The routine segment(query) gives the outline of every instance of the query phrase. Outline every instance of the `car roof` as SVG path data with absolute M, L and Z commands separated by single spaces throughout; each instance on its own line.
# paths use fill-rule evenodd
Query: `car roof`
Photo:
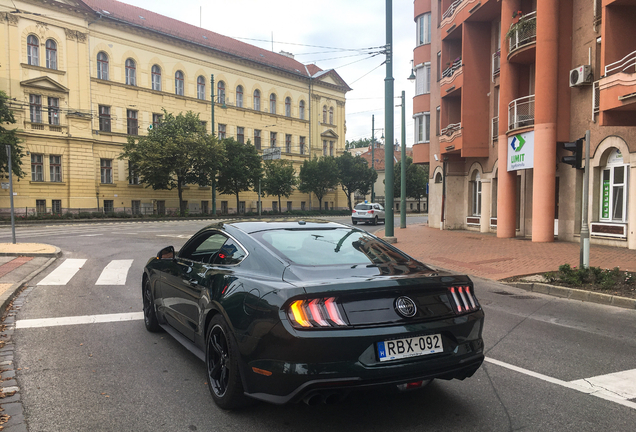
M 249 234 L 260 231 L 297 228 L 304 229 L 309 229 L 342 228 L 353 229 L 350 226 L 335 222 L 317 219 L 285 218 L 280 219 L 267 220 L 257 219 L 249 219 L 219 222 L 208 226 L 207 228 L 215 228 L 232 227 Z

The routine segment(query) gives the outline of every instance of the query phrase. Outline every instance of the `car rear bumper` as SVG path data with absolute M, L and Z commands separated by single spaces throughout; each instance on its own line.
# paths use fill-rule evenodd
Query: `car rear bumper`
M 432 323 L 426 323 L 404 327 L 347 330 L 343 332 L 335 332 L 329 337 L 327 332 L 295 332 L 298 336 L 285 341 L 278 347 L 278 359 L 258 359 L 244 363 L 244 382 L 246 394 L 254 398 L 278 404 L 300 401 L 315 394 L 342 393 L 376 387 L 391 386 L 431 379 L 463 379 L 472 376 L 481 365 L 484 358 L 481 331 L 483 324 L 483 311 Z M 443 334 L 445 352 L 385 362 L 380 362 L 377 356 L 376 343 L 380 341 L 436 333 Z M 286 355 L 291 360 L 287 361 L 280 359 Z M 261 371 L 266 371 L 272 375 L 264 376 Z

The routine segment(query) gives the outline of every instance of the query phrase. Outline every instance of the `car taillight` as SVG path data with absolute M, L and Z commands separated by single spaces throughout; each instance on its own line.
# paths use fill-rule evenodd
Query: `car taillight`
M 459 314 L 474 311 L 479 309 L 479 305 L 476 298 L 473 293 L 470 286 L 460 286 L 456 287 L 450 287 L 449 290 L 455 304 L 455 312 Z
M 374 214 L 374 210 L 370 210 L 369 212 L 368 210 L 368 214 Z
M 355 208 L 353 211 L 352 209 L 352 214 L 356 213 L 356 212 Z
M 323 328 L 347 326 L 347 324 L 343 319 L 337 304 L 335 297 L 329 298 L 318 298 L 310 300 L 299 300 L 295 301 L 290 305 L 287 313 L 291 323 L 296 328 L 300 328 L 304 329 L 311 328 Z

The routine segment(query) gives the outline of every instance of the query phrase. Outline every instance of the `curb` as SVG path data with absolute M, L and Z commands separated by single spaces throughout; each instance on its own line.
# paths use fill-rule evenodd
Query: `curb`
M 48 261 L 37 269 L 36 269 L 20 281 L 14 284 L 8 289 L 0 295 L 0 317 L 4 316 L 8 305 L 11 303 L 16 296 L 16 293 L 26 284 L 32 279 L 52 264 L 56 260 L 59 255 L 50 257 Z M 44 254 L 39 254 L 39 256 L 44 256 Z M 59 252 L 59 248 L 57 248 L 58 251 L 61 255 L 61 252 Z
M 0 252 L 0 256 L 12 256 L 41 257 L 58 258 L 63 254 L 60 248 L 56 246 L 52 246 L 56 249 L 54 252 L 43 253 L 35 252 L 22 252 L 18 253 L 6 252 Z
M 629 298 L 607 294 L 552 285 L 534 282 L 501 282 L 507 285 L 533 292 L 574 300 L 614 306 L 633 310 L 636 309 L 636 299 Z

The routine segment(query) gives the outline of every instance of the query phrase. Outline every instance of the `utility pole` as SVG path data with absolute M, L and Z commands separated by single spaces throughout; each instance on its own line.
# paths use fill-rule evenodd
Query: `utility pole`
M 11 146 L 7 144 L 5 147 L 8 159 L 8 168 L 9 186 L 10 204 L 11 212 L 10 219 L 11 217 L 12 239 L 12 243 L 16 245 L 15 225 L 14 210 L 13 187 L 12 176 L 13 178 L 12 167 L 12 157 Z
M 401 96 L 401 170 L 401 188 L 400 211 L 400 229 L 406 228 L 406 153 L 406 143 L 405 120 L 405 91 L 402 91 Z
M 585 136 L 585 162 L 583 186 L 582 218 L 582 222 L 580 235 L 581 241 L 581 247 L 580 268 L 589 268 L 590 240 L 590 234 L 588 220 L 589 192 L 589 175 L 590 141 L 590 130 L 587 130 Z
M 394 151 L 393 142 L 394 120 L 393 109 L 394 111 L 394 80 L 392 76 L 392 0 L 386 0 L 386 67 L 385 90 L 385 196 L 385 239 L 390 242 L 395 242 L 394 233 L 394 195 L 393 191 L 394 183 Z
M 371 141 L 372 147 L 372 151 L 371 149 L 372 157 L 372 161 L 371 166 L 374 171 L 375 171 L 374 164 L 375 159 L 374 156 L 375 143 L 374 130 L 375 132 L 374 125 L 374 115 L 372 115 L 372 143 Z M 374 183 L 372 183 L 371 188 L 371 202 L 375 202 L 375 198 Z
M 215 75 L 211 74 L 211 132 L 213 136 L 215 135 L 214 118 L 215 109 L 214 90 L 214 76 Z M 216 208 L 216 173 L 212 181 L 212 215 L 215 216 L 217 215 Z

